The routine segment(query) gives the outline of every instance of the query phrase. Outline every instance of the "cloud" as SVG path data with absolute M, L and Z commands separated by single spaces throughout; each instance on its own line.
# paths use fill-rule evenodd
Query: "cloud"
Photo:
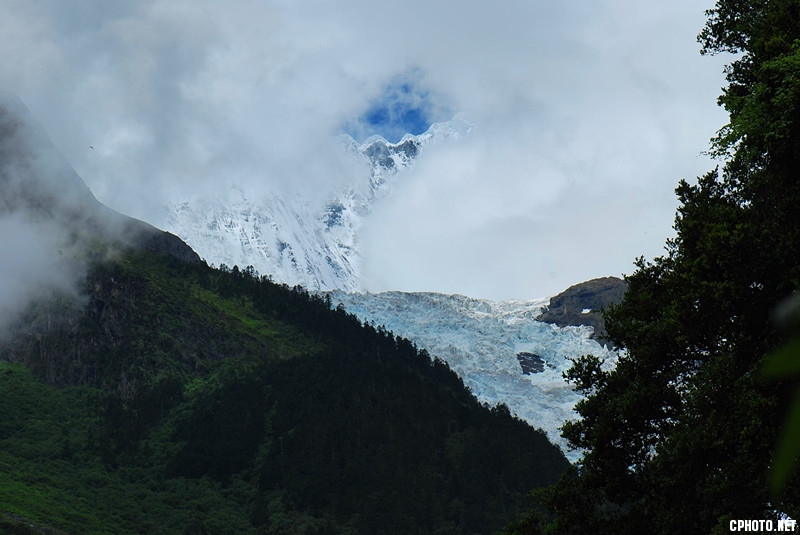
M 83 230 L 69 223 L 86 215 L 87 202 L 95 202 L 89 191 L 50 144 L 40 126 L 34 123 L 22 103 L 16 98 L 0 93 L 0 335 L 5 334 L 25 308 L 34 301 L 49 298 L 56 294 L 73 299 L 80 297 L 78 288 L 85 272 L 83 255 L 76 253 Z
M 396 137 L 394 126 L 441 119 L 449 112 L 466 112 L 476 124 L 475 134 L 462 144 L 431 149 L 369 222 L 363 246 L 371 289 L 442 290 L 471 293 L 479 297 L 534 297 L 549 294 L 583 278 L 630 271 L 634 256 L 659 254 L 676 209 L 673 189 L 679 178 L 693 178 L 711 165 L 697 156 L 726 118 L 713 104 L 722 81 L 720 60 L 699 57 L 695 36 L 704 24 L 703 6 L 689 0 L 665 3 L 612 0 L 462 2 L 457 5 L 410 0 L 405 2 L 236 0 L 229 2 L 157 0 L 130 2 L 6 0 L 0 10 L 1 53 L 0 86 L 21 96 L 99 199 L 124 212 L 159 224 L 162 200 L 223 190 L 234 183 L 261 195 L 270 190 L 323 196 L 349 182 L 355 171 L 334 140 L 337 132 L 378 127 Z
M 60 249 L 63 245 L 64 236 L 56 226 L 32 221 L 23 214 L 0 215 L 0 235 L 4 237 L 0 242 L 0 325 L 0 335 L 15 321 L 21 311 L 34 300 L 47 298 L 55 293 L 65 296 L 78 297 L 79 273 L 72 261 Z

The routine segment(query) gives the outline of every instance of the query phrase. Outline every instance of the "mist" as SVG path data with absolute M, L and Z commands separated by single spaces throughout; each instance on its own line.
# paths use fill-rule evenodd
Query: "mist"
M 0 92 L 0 334 L 11 326 L 28 306 L 56 299 L 62 304 L 80 305 L 86 297 L 83 293 L 85 277 L 92 262 L 109 258 L 128 247 L 156 249 L 161 245 L 169 250 L 173 247 L 169 237 L 146 224 L 114 212 L 98 202 L 78 175 L 50 140 L 46 131 L 17 97 Z M 16 325 L 24 329 L 36 328 L 30 325 Z M 173 253 L 180 257 L 182 251 L 177 250 Z
M 33 302 L 48 298 L 54 294 L 69 298 L 79 298 L 80 272 L 59 252 L 63 240 L 54 225 L 33 223 L 22 214 L 0 216 L 0 234 L 4 237 L 0 242 L 0 336 L 4 333 L 17 318 L 19 313 Z
M 0 85 L 22 97 L 99 200 L 121 212 L 161 225 L 164 203 L 204 196 L 225 196 L 235 185 L 254 199 L 275 192 L 323 201 L 363 170 L 342 155 L 338 135 L 398 137 L 400 131 L 466 113 L 476 127 L 462 145 L 432 148 L 365 223 L 362 241 L 367 290 L 453 291 L 486 298 L 531 298 L 549 295 L 583 279 L 631 271 L 634 257 L 659 255 L 673 223 L 676 202 L 673 190 L 680 178 L 693 179 L 714 165 L 701 154 L 726 117 L 714 104 L 723 81 L 721 58 L 701 58 L 695 39 L 704 22 L 703 5 L 689 0 L 667 3 L 621 0 L 548 2 L 461 2 L 458 9 L 428 2 L 372 3 L 356 0 L 335 3 L 236 0 L 228 3 L 154 0 L 136 3 L 84 1 L 67 5 L 55 0 L 36 2 L 9 0 L 0 7 L 0 29 L 4 35 Z
M 87 201 L 92 200 L 90 192 L 48 142 L 45 134 L 34 121 L 20 101 L 12 96 L 0 93 L 0 218 L 0 334 L 4 334 L 22 310 L 34 301 L 46 299 L 55 294 L 72 300 L 79 297 L 79 286 L 84 273 L 82 256 L 75 251 L 77 236 L 89 229 L 71 228 L 66 223 L 87 207 Z

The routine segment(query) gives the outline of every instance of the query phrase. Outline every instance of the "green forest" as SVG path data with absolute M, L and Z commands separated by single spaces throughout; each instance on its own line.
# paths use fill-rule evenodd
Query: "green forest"
M 777 531 L 779 519 L 800 518 L 800 484 L 795 465 L 800 446 L 800 338 L 800 173 L 800 2 L 793 0 L 720 0 L 707 14 L 707 22 L 697 38 L 704 54 L 730 54 L 726 85 L 718 102 L 729 114 L 729 121 L 711 141 L 710 152 L 721 164 L 692 183 L 681 181 L 676 190 L 679 203 L 675 223 L 676 237 L 667 242 L 664 255 L 651 260 L 638 259 L 623 301 L 605 312 L 607 336 L 623 352 L 614 371 L 604 371 L 598 358 L 589 355 L 576 360 L 567 377 L 587 397 L 576 406 L 581 418 L 563 426 L 563 435 L 576 447 L 585 448 L 585 457 L 553 487 L 535 492 L 538 506 L 509 529 L 509 533 L 600 534 L 637 533 L 729 533 L 732 520 L 761 520 Z
M 53 297 L 30 307 L 19 321 L 25 332 L 3 342 L 0 380 L 0 532 L 92 534 L 159 533 L 213 534 L 440 533 L 497 533 L 527 508 L 529 489 L 554 483 L 568 464 L 562 453 L 539 431 L 510 415 L 507 407 L 482 407 L 446 364 L 382 328 L 364 324 L 323 297 L 273 283 L 250 269 L 217 269 L 149 251 L 129 250 L 109 261 L 100 243 L 84 286 L 88 303 Z
M 727 54 L 726 83 L 718 102 L 730 116 L 707 147 L 719 164 L 700 178 L 678 182 L 675 233 L 661 257 L 637 259 L 622 301 L 604 311 L 605 339 L 619 349 L 618 365 L 610 370 L 593 354 L 578 358 L 566 376 L 585 397 L 577 406 L 578 418 L 563 425 L 563 436 L 584 454 L 575 466 L 538 430 L 512 416 L 505 406 L 482 407 L 447 364 L 380 326 L 364 323 L 325 297 L 275 283 L 251 268 L 213 268 L 156 246 L 124 247 L 98 235 L 81 249 L 87 269 L 79 297 L 56 293 L 30 304 L 0 340 L 0 534 L 506 534 L 722 534 L 739 520 L 772 522 L 800 518 L 800 175 L 800 0 L 718 0 L 697 37 L 702 54 Z

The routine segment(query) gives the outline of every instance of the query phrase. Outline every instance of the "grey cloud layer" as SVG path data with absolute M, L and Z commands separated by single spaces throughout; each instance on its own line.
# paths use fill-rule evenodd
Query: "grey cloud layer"
M 699 57 L 694 37 L 703 24 L 703 6 L 689 0 L 669 2 L 622 0 L 547 2 L 522 1 L 441 3 L 421 2 L 304 2 L 212 1 L 78 2 L 4 0 L 0 5 L 0 32 L 13 38 L 3 40 L 0 85 L 22 96 L 97 196 L 117 210 L 154 221 L 164 196 L 182 197 L 237 182 L 254 191 L 278 190 L 323 193 L 342 187 L 353 173 L 333 137 L 344 124 L 360 116 L 392 78 L 415 68 L 422 83 L 443 99 L 440 106 L 466 112 L 477 127 L 464 143 L 431 149 L 369 222 L 363 245 L 369 288 L 453 291 L 484 297 L 534 297 L 552 293 L 581 279 L 629 270 L 634 256 L 659 254 L 676 208 L 672 190 L 680 177 L 692 178 L 711 164 L 697 157 L 725 118 L 713 104 L 722 82 L 720 62 Z

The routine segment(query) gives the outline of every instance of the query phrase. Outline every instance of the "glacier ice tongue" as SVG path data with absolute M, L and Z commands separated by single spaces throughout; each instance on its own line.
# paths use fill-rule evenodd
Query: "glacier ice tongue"
M 571 365 L 570 359 L 591 353 L 606 360 L 607 367 L 615 363 L 616 355 L 591 338 L 592 328 L 583 326 L 562 328 L 534 320 L 549 300 L 496 302 L 455 295 L 424 293 L 388 292 L 377 294 L 333 291 L 329 293 L 334 306 L 342 304 L 347 311 L 364 320 L 383 326 L 394 334 L 411 340 L 431 354 L 445 360 L 460 377 L 480 402 L 492 405 L 505 403 L 513 414 L 532 425 L 544 429 L 551 441 L 560 446 L 571 461 L 579 460 L 580 451 L 569 451 L 559 429 L 566 420 L 575 418 L 574 406 L 582 397 L 561 376 Z M 538 355 L 545 364 L 542 373 L 524 374 L 516 355 L 523 352 Z

